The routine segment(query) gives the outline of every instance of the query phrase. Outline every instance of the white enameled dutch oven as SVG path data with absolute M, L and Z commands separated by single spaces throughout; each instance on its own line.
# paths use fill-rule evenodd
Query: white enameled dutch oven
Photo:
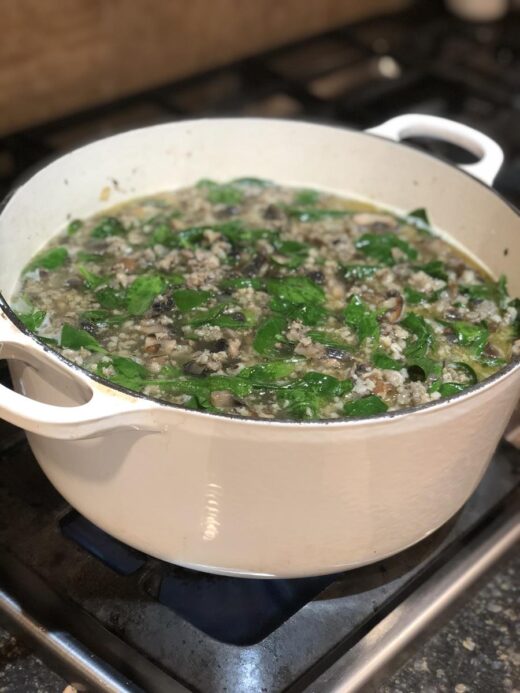
M 0 217 L 1 358 L 8 358 L 16 392 L 0 387 L 0 415 L 25 429 L 36 458 L 51 482 L 80 513 L 115 537 L 160 559 L 206 571 L 235 575 L 291 577 L 328 573 L 366 564 L 395 553 L 427 536 L 457 512 L 478 484 L 517 401 L 520 388 L 520 363 L 514 362 L 489 379 L 446 401 L 361 420 L 303 423 L 243 419 L 186 410 L 141 397 L 109 385 L 59 357 L 27 333 L 8 306 L 22 268 L 37 250 L 72 217 L 85 217 L 133 197 L 189 185 L 203 177 L 222 180 L 251 175 L 291 185 L 320 188 L 369 200 L 399 211 L 425 206 L 436 226 L 481 259 L 495 276 L 506 273 L 512 295 L 520 295 L 520 216 L 489 187 L 503 160 L 499 146 L 481 134 L 461 125 L 426 115 L 400 116 L 367 133 L 298 122 L 249 119 L 202 120 L 161 125 L 114 136 L 74 151 L 41 170 L 10 197 Z M 460 169 L 397 142 L 414 134 L 436 137 L 459 144 L 482 158 L 478 163 Z

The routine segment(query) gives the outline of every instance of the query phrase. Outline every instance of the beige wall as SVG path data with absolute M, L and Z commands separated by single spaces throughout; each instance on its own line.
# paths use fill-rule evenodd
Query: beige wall
M 1 33 L 0 48 L 0 135 L 127 94 L 183 76 L 308 35 L 379 12 L 390 12 L 406 4 L 408 0 L 0 0 Z

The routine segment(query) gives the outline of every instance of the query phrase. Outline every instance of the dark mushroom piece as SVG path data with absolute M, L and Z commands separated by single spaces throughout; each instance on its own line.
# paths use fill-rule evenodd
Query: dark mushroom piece
M 79 324 L 79 327 L 83 330 L 94 336 L 96 336 L 98 331 L 98 327 L 95 323 L 88 320 L 81 320 Z
M 457 320 L 461 318 L 460 312 L 456 309 L 454 308 L 450 308 L 446 310 L 444 314 L 444 318 L 450 320 Z
M 325 279 L 323 272 L 319 271 L 312 271 L 307 274 L 308 278 L 317 283 L 318 284 L 323 284 L 323 283 Z
M 80 289 L 84 287 L 85 283 L 83 279 L 79 277 L 71 277 L 66 280 L 65 285 L 67 288 L 76 289 Z
M 205 365 L 198 363 L 194 360 L 190 360 L 185 363 L 182 367 L 183 372 L 187 375 L 201 376 L 206 375 L 211 372 Z
M 173 309 L 174 303 L 172 295 L 168 293 L 169 294 L 162 294 L 156 297 L 153 302 L 151 308 L 151 317 L 157 317 L 163 314 L 167 313 Z
M 217 353 L 226 351 L 229 345 L 228 339 L 221 338 L 209 344 L 206 348 L 212 353 Z
M 226 206 L 226 207 L 220 210 L 215 214 L 219 218 L 227 218 L 238 215 L 240 213 L 240 209 L 238 207 L 234 206 Z
M 332 347 L 326 347 L 325 353 L 326 359 L 333 359 L 339 361 L 346 361 L 350 359 L 350 354 L 344 350 Z
M 276 220 L 281 218 L 281 212 L 280 208 L 273 204 L 269 204 L 265 210 L 263 214 L 264 219 L 269 220 Z
M 244 276 L 255 276 L 259 274 L 263 266 L 266 262 L 266 258 L 262 254 L 258 254 L 249 262 L 242 268 L 242 272 Z

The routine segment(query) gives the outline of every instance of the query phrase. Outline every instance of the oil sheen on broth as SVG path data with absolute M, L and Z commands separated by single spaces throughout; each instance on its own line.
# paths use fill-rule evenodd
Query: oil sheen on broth
M 298 190 L 257 179 L 245 178 L 225 183 L 203 180 L 193 187 L 133 200 L 87 220 L 73 220 L 24 269 L 13 305 L 24 325 L 71 361 L 119 386 L 187 408 L 253 418 L 305 420 L 366 416 L 428 403 L 458 393 L 494 373 L 519 354 L 519 300 L 509 298 L 505 276 L 495 281 L 434 232 L 424 209 L 398 216 L 362 203 L 313 190 Z

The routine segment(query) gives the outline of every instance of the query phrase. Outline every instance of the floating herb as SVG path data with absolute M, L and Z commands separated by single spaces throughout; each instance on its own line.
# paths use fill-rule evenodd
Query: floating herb
M 127 290 L 127 309 L 131 316 L 143 315 L 151 306 L 154 300 L 165 288 L 165 279 L 160 275 L 152 274 L 150 275 L 142 275 L 137 277 Z
M 40 253 L 27 265 L 24 271 L 25 273 L 39 269 L 44 269 L 50 271 L 55 270 L 64 265 L 69 260 L 69 255 L 67 249 L 63 247 L 56 247 Z
M 253 342 L 253 349 L 259 354 L 263 356 L 270 356 L 275 352 L 277 343 L 285 341 L 284 332 L 287 326 L 287 322 L 285 318 L 276 316 L 272 316 L 263 321 L 257 329 Z
M 319 202 L 320 198 L 320 193 L 314 190 L 304 189 L 297 192 L 294 198 L 294 205 L 298 207 L 303 206 L 311 206 L 315 205 Z
M 343 408 L 343 412 L 346 416 L 357 417 L 366 417 L 386 412 L 388 407 L 382 399 L 375 395 L 368 395 L 346 403 Z
M 427 212 L 424 208 L 419 208 L 410 212 L 400 220 L 401 222 L 415 227 L 422 233 L 430 236 L 433 235 L 433 231 Z
M 356 248 L 368 257 L 372 258 L 381 263 L 388 266 L 393 266 L 396 262 L 392 251 L 396 249 L 400 250 L 408 259 L 416 259 L 418 254 L 416 249 L 393 233 L 383 233 L 379 234 L 371 233 L 365 233 L 355 243 Z
M 454 335 L 459 344 L 470 349 L 471 353 L 476 356 L 480 356 L 487 342 L 489 335 L 489 331 L 485 323 L 475 324 L 463 321 L 443 321 L 439 320 L 438 322 L 448 328 Z
M 92 335 L 86 331 L 75 327 L 65 322 L 62 327 L 60 339 L 59 343 L 61 347 L 73 350 L 78 350 L 82 347 L 90 351 L 95 352 L 106 353 L 106 351 Z
M 102 239 L 114 236 L 122 236 L 126 234 L 126 230 L 121 221 L 115 217 L 105 217 L 94 227 L 91 233 L 92 238 Z
M 430 276 L 434 278 L 446 281 L 448 280 L 448 276 L 446 268 L 444 262 L 439 260 L 435 260 L 425 264 L 414 266 L 414 270 L 421 270 Z
M 377 273 L 381 269 L 385 266 L 381 264 L 374 265 L 364 264 L 351 264 L 342 267 L 344 278 L 348 281 L 360 281 L 371 277 Z
M 83 265 L 78 265 L 78 271 L 83 279 L 86 287 L 94 290 L 106 284 L 107 280 L 103 277 L 95 274 L 90 271 Z
M 207 179 L 202 179 L 197 183 L 197 187 L 205 190 L 208 201 L 214 204 L 236 205 L 242 202 L 244 194 L 237 186 L 232 183 L 228 184 L 220 184 L 214 181 Z
M 377 319 L 377 313 L 366 305 L 357 295 L 353 295 L 350 299 L 348 304 L 344 312 L 346 324 L 356 333 L 358 340 L 358 344 L 362 345 L 367 339 L 376 344 L 379 338 L 379 325 Z
M 36 333 L 44 321 L 46 316 L 46 312 L 42 310 L 35 308 L 31 308 L 31 310 L 27 312 L 16 312 L 17 316 L 28 330 Z
M 67 234 L 68 236 L 72 236 L 76 234 L 84 225 L 83 221 L 79 219 L 75 219 L 70 222 L 67 227 Z
M 312 208 L 285 206 L 284 209 L 288 216 L 299 221 L 304 222 L 320 221 L 329 218 L 340 218 L 354 214 L 349 210 L 326 209 L 318 208 Z
M 372 356 L 372 364 L 377 368 L 391 370 L 400 370 L 405 367 L 404 363 L 396 360 L 391 357 L 382 350 L 377 350 Z
M 188 312 L 200 306 L 205 303 L 211 298 L 212 294 L 208 291 L 185 289 L 178 289 L 173 292 L 173 298 L 178 309 L 182 312 Z

